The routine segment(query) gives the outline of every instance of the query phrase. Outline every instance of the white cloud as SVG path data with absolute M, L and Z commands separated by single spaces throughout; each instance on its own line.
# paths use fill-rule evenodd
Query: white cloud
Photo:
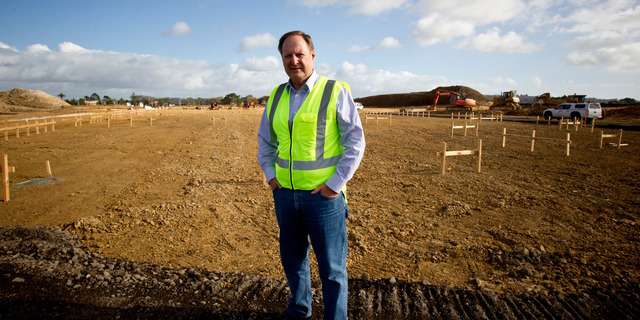
M 449 81 L 443 77 L 439 77 L 423 74 L 418 74 L 407 71 L 395 71 L 380 69 L 373 69 L 366 65 L 361 63 L 353 63 L 346 61 L 335 71 L 326 72 L 328 75 L 348 82 L 352 88 L 355 96 L 364 96 L 388 93 L 399 93 L 415 91 L 429 91 L 437 86 L 448 85 Z
M 615 72 L 621 72 L 625 73 L 632 72 L 640 72 L 640 49 L 640 42 L 636 42 L 610 47 L 606 47 L 590 51 L 578 51 L 570 52 L 567 56 L 567 60 L 571 63 L 577 65 L 603 65 L 609 70 Z
M 341 1 L 335 0 L 304 0 L 303 5 L 310 7 L 340 6 L 348 7 L 351 13 L 365 15 L 376 15 L 386 11 L 399 8 L 405 5 L 409 1 L 405 0 L 345 0 Z
M 281 65 L 280 61 L 277 57 L 273 56 L 267 56 L 263 58 L 258 58 L 254 57 L 246 59 L 243 67 L 248 70 L 257 71 L 269 71 L 280 70 Z
M 2 42 L 0 42 L 0 50 L 6 50 L 10 51 L 17 52 L 19 51 L 14 47 L 10 46 L 9 45 Z
M 461 43 L 460 47 L 474 49 L 483 52 L 521 53 L 527 53 L 535 51 L 539 49 L 539 47 L 533 44 L 525 42 L 521 36 L 515 32 L 511 31 L 503 35 L 500 34 L 500 30 L 495 27 L 484 33 L 478 34 L 471 38 L 467 39 Z
M 593 65 L 597 64 L 601 61 L 600 60 L 596 55 L 595 53 L 591 52 L 572 52 L 567 55 L 567 57 L 568 61 L 573 64 L 580 65 Z
M 22 53 L 6 50 L 0 50 L 0 88 L 27 87 L 45 90 L 51 93 L 65 92 L 69 97 L 86 95 L 95 92 L 116 97 L 129 96 L 133 90 L 139 94 L 146 94 L 158 96 L 200 96 L 207 97 L 223 95 L 232 91 L 244 94 L 264 95 L 268 93 L 276 83 L 284 82 L 286 78 L 276 57 L 252 58 L 248 59 L 241 64 L 215 65 L 199 60 L 183 60 L 152 55 L 133 53 L 111 52 L 87 49 L 69 42 L 59 44 L 57 51 L 41 51 L 37 54 L 26 52 Z
M 347 49 L 348 52 L 357 53 L 369 51 L 373 48 L 369 46 L 357 45 L 353 45 Z
M 572 43 L 573 50 L 567 54 L 567 60 L 570 64 L 601 66 L 612 72 L 636 72 L 640 71 L 640 21 L 640 5 L 637 1 L 623 0 L 611 0 L 609 1 L 593 2 L 576 10 L 563 20 L 566 27 L 561 30 L 571 35 L 576 35 Z
M 35 44 L 28 46 L 26 50 L 27 53 L 35 53 L 48 52 L 52 51 L 48 48 L 48 46 L 41 44 Z
M 353 45 L 348 48 L 347 51 L 353 53 L 358 53 L 376 50 L 383 49 L 388 49 L 397 48 L 401 46 L 400 41 L 394 37 L 388 36 L 381 40 L 378 44 L 374 46 L 366 45 Z
M 255 49 L 261 47 L 268 47 L 275 48 L 277 45 L 277 41 L 275 37 L 270 33 L 262 33 L 249 36 L 245 37 L 241 40 L 240 49 L 242 51 L 247 51 Z
M 447 41 L 460 36 L 468 36 L 473 34 L 475 26 L 471 23 L 466 21 L 451 19 L 449 19 L 436 13 L 427 16 L 418 21 L 413 31 L 413 35 L 418 42 L 423 45 L 432 45 L 441 42 Z
M 191 28 L 186 22 L 182 21 L 178 21 L 168 30 L 163 33 L 164 35 L 173 36 L 182 36 L 190 34 L 192 32 Z
M 383 39 L 379 44 L 378 46 L 381 48 L 395 48 L 400 47 L 400 43 L 398 39 L 394 38 L 394 37 L 389 36 L 384 38 Z
M 415 10 L 425 16 L 436 14 L 446 18 L 441 20 L 444 24 L 450 21 L 463 21 L 480 26 L 494 23 L 507 21 L 518 17 L 526 10 L 526 5 L 523 1 L 517 0 L 452 0 L 448 1 L 434 0 L 419 0 L 415 6 Z
M 69 42 L 64 42 L 60 44 L 59 45 L 59 51 L 63 53 L 87 53 L 91 51 L 89 50 L 88 50 L 76 44 Z

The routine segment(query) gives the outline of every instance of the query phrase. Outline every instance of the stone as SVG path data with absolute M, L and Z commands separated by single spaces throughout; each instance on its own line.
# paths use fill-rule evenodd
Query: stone
M 20 277 L 17 277 L 13 279 L 12 282 L 15 283 L 24 283 L 25 281 L 25 279 Z

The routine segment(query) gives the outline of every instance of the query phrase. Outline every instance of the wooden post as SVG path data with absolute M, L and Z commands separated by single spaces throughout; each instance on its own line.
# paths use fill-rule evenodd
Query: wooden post
M 46 121 L 45 119 L 44 126 L 44 133 L 47 133 L 48 131 L 48 127 L 46 123 Z
M 427 111 L 427 115 L 429 119 L 430 117 L 430 111 Z
M 77 117 L 75 118 L 74 127 L 78 127 L 78 118 Z
M 591 129 L 591 133 L 595 132 L 594 131 L 596 119 L 597 118 L 593 118 L 592 120 Z
M 547 124 L 549 127 L 551 122 L 551 118 L 550 116 L 547 120 Z
M 149 119 L 150 126 L 153 126 L 153 119 L 151 115 Z
M 451 126 L 451 136 L 453 139 L 454 133 L 454 122 L 452 119 Z
M 477 172 L 479 173 L 481 172 L 482 156 L 482 139 L 479 139 L 478 142 L 478 152 L 477 150 L 478 156 L 478 161 Z
M 453 112 L 451 112 L 451 120 L 453 120 L 454 119 Z
M 540 125 L 539 124 L 539 116 L 536 116 L 536 126 Z
M 39 124 L 36 120 L 36 134 L 40 135 L 38 134 L 40 134 L 39 125 Z
M 10 199 L 9 178 L 9 173 L 8 156 L 7 154 L 3 154 L 2 172 L 3 182 L 3 199 L 6 204 Z
M 16 128 L 16 138 L 20 138 L 20 129 L 18 128 Z
M 502 143 L 502 147 L 505 148 L 506 146 L 506 128 L 503 128 Z
M 623 129 L 620 129 L 619 132 L 619 138 L 617 148 L 620 149 L 622 145 L 622 137 Z
M 55 120 L 52 120 L 52 132 L 55 132 Z
M 477 138 L 479 135 L 479 130 L 480 122 L 476 122 L 475 127 L 476 130 L 475 135 Z
M 534 152 L 535 144 L 536 130 L 533 130 L 532 133 L 531 147 L 530 151 L 533 152 Z
M 604 132 L 601 128 L 600 133 L 601 131 L 600 140 L 600 149 L 603 149 Z
M 559 122 L 559 130 L 562 130 L 562 125 L 564 121 L 564 117 L 561 117 L 561 118 Z
M 578 126 L 579 128 L 580 122 L 578 120 L 578 118 L 574 118 L 574 124 L 576 133 L 578 130 Z
M 567 138 L 566 147 L 566 156 L 568 157 L 570 154 L 570 146 L 571 142 L 570 137 L 570 133 L 567 133 L 567 137 L 566 140 Z
M 111 116 L 108 116 L 107 121 L 107 127 L 110 128 L 111 118 Z
M 464 124 L 464 135 L 466 138 L 467 134 L 467 122 L 465 119 Z
M 446 142 L 443 142 L 442 162 L 442 169 L 441 174 L 444 175 L 446 174 L 446 156 L 447 146 Z
M 48 176 L 53 176 L 52 173 L 51 167 L 50 165 L 50 161 L 48 160 L 46 160 L 46 168 Z

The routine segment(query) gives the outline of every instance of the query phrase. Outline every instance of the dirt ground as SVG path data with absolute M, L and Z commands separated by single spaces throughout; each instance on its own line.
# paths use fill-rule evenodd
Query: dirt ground
M 349 277 L 360 279 L 391 279 L 452 287 L 479 287 L 498 292 L 576 292 L 594 287 L 638 285 L 640 278 L 640 132 L 624 132 L 622 149 L 598 149 L 599 135 L 583 128 L 576 132 L 571 129 L 571 156 L 565 157 L 566 130 L 541 125 L 536 135 L 560 140 L 537 140 L 535 153 L 529 152 L 530 138 L 507 137 L 507 148 L 501 148 L 501 128 L 506 127 L 509 134 L 530 135 L 535 124 L 482 122 L 479 135 L 483 140 L 482 173 L 475 172 L 476 157 L 449 157 L 447 174 L 442 177 L 438 155 L 445 140 L 451 150 L 476 148 L 476 137 L 465 137 L 459 132 L 451 139 L 448 119 L 394 118 L 391 125 L 369 121 L 365 126 L 367 149 L 361 166 L 349 185 Z M 11 178 L 11 202 L 0 205 L 0 226 L 58 226 L 75 234 L 94 252 L 109 257 L 168 266 L 194 267 L 215 272 L 243 272 L 269 278 L 283 279 L 278 253 L 278 233 L 271 196 L 257 164 L 257 129 L 261 110 L 191 110 L 161 114 L 151 125 L 141 116 L 131 129 L 127 120 L 114 122 L 109 130 L 104 123 L 74 127 L 72 120 L 57 124 L 55 132 L 0 141 L 0 151 L 8 153 L 10 165 L 17 167 Z M 50 160 L 54 178 L 44 181 L 45 161 Z

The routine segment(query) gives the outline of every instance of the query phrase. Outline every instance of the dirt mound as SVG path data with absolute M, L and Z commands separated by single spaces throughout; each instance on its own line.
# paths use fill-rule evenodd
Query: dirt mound
M 477 103 L 481 104 L 487 102 L 488 100 L 485 96 L 478 91 L 469 87 L 457 85 L 455 86 L 439 87 L 427 92 L 419 92 L 381 95 L 372 96 L 355 99 L 356 102 L 359 102 L 368 107 L 393 107 L 412 106 L 431 105 L 433 104 L 436 90 L 444 90 L 458 92 L 467 98 L 475 99 Z M 446 98 L 439 100 L 439 104 L 448 104 L 448 99 Z
M 45 314 L 48 318 L 101 319 L 121 318 L 126 319 L 279 319 L 284 310 L 289 292 L 284 281 L 244 273 L 212 272 L 196 268 L 176 268 L 103 257 L 88 250 L 76 237 L 58 229 L 38 228 L 32 229 L 18 228 L 0 228 L 0 305 L 0 318 L 41 319 Z M 454 288 L 390 279 L 372 280 L 351 278 L 349 282 L 349 317 L 356 319 L 405 319 L 428 318 L 461 319 L 519 319 L 554 318 L 583 319 L 596 318 L 629 319 L 637 318 L 639 307 L 638 286 L 634 283 L 620 287 L 593 287 L 583 292 L 541 294 L 532 292 L 520 294 L 506 293 L 502 294 L 482 289 L 483 281 L 478 279 L 469 288 Z M 322 300 L 319 287 L 312 290 L 314 319 L 322 318 Z
M 15 88 L 5 92 L 0 92 L 0 112 L 32 111 L 40 111 L 43 109 L 58 109 L 58 108 L 70 106 L 67 102 L 57 97 L 52 96 L 43 91 L 29 89 Z

